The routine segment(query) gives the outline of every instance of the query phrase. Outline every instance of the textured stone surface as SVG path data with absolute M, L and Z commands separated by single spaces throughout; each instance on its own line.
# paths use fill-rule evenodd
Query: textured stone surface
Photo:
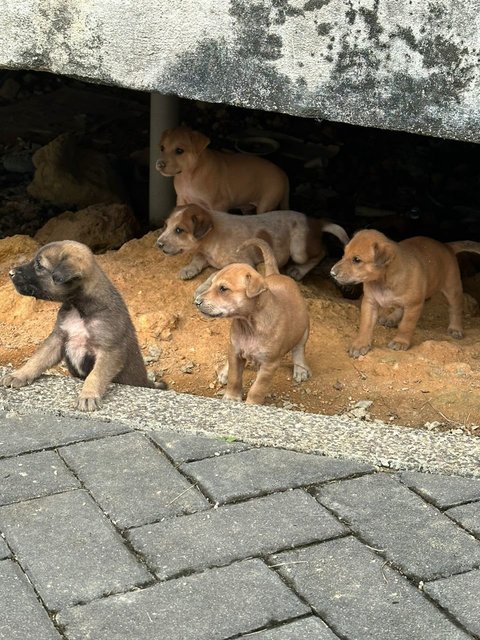
M 438 640 L 467 640 L 469 636 L 457 628 L 405 578 L 385 564 L 384 560 L 354 538 L 348 537 L 273 556 L 272 563 L 286 563 L 278 569 L 294 588 L 343 639 L 355 640 L 424 640 L 429 637 Z
M 444 508 L 467 502 L 474 500 L 480 500 L 480 480 L 473 478 L 465 478 L 459 477 L 455 478 L 445 475 L 420 473 L 416 472 L 404 472 L 399 475 L 400 480 L 407 486 L 413 489 L 420 495 L 440 508 Z
M 480 542 L 458 527 L 446 516 L 414 494 L 394 479 L 383 474 L 378 474 L 331 484 L 318 490 L 319 500 L 341 518 L 370 545 L 377 549 L 404 572 L 420 580 L 427 580 L 465 571 L 480 564 Z
M 447 515 L 457 522 L 472 533 L 477 537 L 480 538 L 480 502 L 475 502 L 473 503 L 452 508 L 446 511 Z
M 192 476 L 214 502 L 223 503 L 236 499 L 249 497 L 262 494 L 326 481 L 373 470 L 370 466 L 360 463 L 333 459 L 320 456 L 310 456 L 296 452 L 270 448 L 252 449 L 247 451 L 186 464 L 181 467 L 187 474 Z
M 69 446 L 60 450 L 61 455 L 73 469 L 103 509 L 119 527 L 126 528 L 143 524 L 181 513 L 188 513 L 209 507 L 208 502 L 174 467 L 159 450 L 155 448 L 142 434 L 131 433 L 116 437 L 101 439 Z
M 125 426 L 111 422 L 94 422 L 88 419 L 79 418 L 78 412 L 76 418 L 69 418 L 36 413 L 29 415 L 0 415 L 0 457 L 12 456 L 19 453 L 29 452 L 62 445 L 73 442 L 111 434 L 122 433 L 129 429 Z
M 0 559 L 8 558 L 11 554 L 9 549 L 3 538 L 0 537 Z
M 56 610 L 80 601 L 88 601 L 108 593 L 123 591 L 148 581 L 151 577 L 127 549 L 120 537 L 85 491 L 73 491 L 6 506 L 0 508 L 0 526 L 20 562 L 26 569 L 28 574 L 48 608 Z
M 241 637 L 250 640 L 338 640 L 338 638 L 325 624 L 325 623 L 317 618 L 312 617 L 306 618 L 290 623 L 281 626 L 274 629 L 261 631 Z
M 163 579 L 179 573 L 198 571 L 206 567 L 227 564 L 233 561 L 253 556 L 265 555 L 279 550 L 341 535 L 347 531 L 328 511 L 318 505 L 313 497 L 300 490 L 253 499 L 245 503 L 221 507 L 215 510 L 145 526 L 130 532 L 129 538 L 135 549 L 146 558 L 149 566 L 153 567 L 157 575 Z
M 479 604 L 480 582 L 480 570 L 476 570 L 468 573 L 459 575 L 429 583 L 424 585 L 424 590 L 445 609 L 465 626 L 466 629 L 477 636 L 480 636 L 480 609 Z
M 0 505 L 4 505 L 9 503 L 50 494 L 78 487 L 80 483 L 67 468 L 59 456 L 52 451 L 29 454 L 15 458 L 0 460 Z
M 198 436 L 180 435 L 174 432 L 150 432 L 150 437 L 177 465 L 182 463 L 239 451 L 247 449 L 248 445 L 238 442 L 228 442 L 203 436 Z
M 1 640 L 25 640 L 29 638 L 37 640 L 60 640 L 61 636 L 54 627 L 46 611 L 41 605 L 36 596 L 32 586 L 16 564 L 9 560 L 0 562 L 0 636 Z
M 309 612 L 309 608 L 299 600 L 261 560 L 251 560 L 219 569 L 213 569 L 194 576 L 174 580 L 139 591 L 111 597 L 82 607 L 76 607 L 61 613 L 58 617 L 59 624 L 65 625 L 69 640 L 111 640 L 116 637 L 125 640 L 157 640 L 161 637 L 166 637 L 170 640 L 222 640 L 263 626 L 272 622 L 286 620 Z
M 361 124 L 478 141 L 479 97 L 478 40 L 478 2 L 376 2 L 346 3 L 341 0 L 276 1 L 259 0 L 254 3 L 183 0 L 146 0 L 142 3 L 127 0 L 119 12 L 113 0 L 65 4 L 64 0 L 50 0 L 47 12 L 27 0 L 7 1 L 0 15 L 0 30 L 4 36 L 0 45 L 0 67 L 45 70 L 111 84 L 205 100 Z

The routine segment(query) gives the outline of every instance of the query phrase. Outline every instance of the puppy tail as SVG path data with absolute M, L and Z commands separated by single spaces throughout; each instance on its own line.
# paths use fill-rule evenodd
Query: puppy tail
M 468 252 L 473 253 L 480 254 L 480 243 L 468 240 L 464 241 L 458 241 L 446 243 L 446 245 L 452 248 L 455 254 L 463 252 Z
M 322 231 L 329 233 L 337 237 L 344 246 L 349 242 L 349 238 L 345 230 L 340 225 L 324 220 L 322 226 Z
M 262 254 L 265 267 L 265 277 L 274 274 L 279 274 L 279 270 L 277 262 L 271 246 L 264 240 L 260 238 L 252 238 L 243 242 L 237 250 L 237 252 L 241 252 L 244 249 L 250 246 L 255 246 L 259 248 Z

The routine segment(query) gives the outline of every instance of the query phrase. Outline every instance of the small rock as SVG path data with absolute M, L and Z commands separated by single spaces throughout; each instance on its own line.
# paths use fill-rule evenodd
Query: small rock
M 192 362 L 190 361 L 188 362 L 182 366 L 180 370 L 184 373 L 189 374 L 193 373 L 193 371 L 196 365 Z

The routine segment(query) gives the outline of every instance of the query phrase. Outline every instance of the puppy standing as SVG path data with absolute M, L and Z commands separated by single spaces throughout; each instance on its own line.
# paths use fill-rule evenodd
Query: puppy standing
M 322 219 L 309 218 L 302 213 L 294 211 L 271 211 L 258 216 L 239 216 L 217 211 L 207 211 L 198 205 L 190 204 L 176 207 L 165 222 L 165 226 L 157 240 L 157 246 L 167 255 L 176 255 L 180 253 L 194 253 L 190 263 L 181 270 L 179 274 L 182 279 L 191 279 L 208 266 L 219 269 L 233 262 L 243 262 L 254 266 L 263 260 L 261 251 L 254 245 L 245 245 L 239 254 L 238 246 L 244 241 L 256 237 L 260 237 L 269 242 L 278 266 L 283 267 L 290 259 L 295 263 L 288 267 L 287 273 L 296 280 L 300 280 L 326 256 L 323 240 L 323 232 L 334 234 L 344 246 L 349 239 L 343 228 L 338 225 Z
M 156 169 L 165 177 L 174 177 L 174 186 L 177 196 L 176 206 L 192 203 L 217 211 L 227 211 L 233 208 L 240 208 L 252 205 L 256 207 L 256 212 L 261 213 L 279 208 L 288 209 L 289 181 L 284 171 L 271 162 L 253 155 L 236 153 L 229 154 L 207 149 L 210 139 L 203 134 L 185 127 L 177 127 L 163 132 L 160 142 L 160 156 L 156 163 Z
M 249 265 L 236 263 L 228 266 L 216 273 L 197 289 L 194 301 L 198 309 L 207 316 L 218 318 L 232 318 L 227 366 L 219 373 L 219 381 L 227 386 L 224 399 L 242 401 L 242 377 L 246 360 L 252 360 L 259 365 L 259 372 L 247 395 L 246 402 L 252 404 L 262 404 L 270 387 L 273 374 L 280 364 L 282 357 L 292 350 L 294 368 L 293 377 L 295 381 L 300 382 L 310 378 L 311 372 L 305 361 L 304 349 L 309 333 L 309 318 L 306 304 L 296 283 L 287 276 L 280 275 L 271 248 L 265 241 L 253 239 L 244 243 L 240 249 L 250 246 L 258 246 L 263 254 L 265 265 L 265 278 Z
M 111 381 L 134 386 L 155 387 L 148 378 L 133 325 L 122 297 L 98 265 L 90 249 L 81 243 L 71 241 L 51 242 L 39 249 L 32 261 L 9 271 L 12 282 L 19 293 L 39 299 L 62 302 L 53 331 L 24 365 L 1 379 L 0 383 L 7 387 L 18 388 L 30 384 L 46 370 L 64 359 L 71 375 L 85 380 L 75 407 L 82 411 L 91 411 L 101 407 L 101 399 Z
M 458 263 L 455 254 L 465 250 L 480 253 L 480 244 L 467 241 L 445 244 L 426 237 L 413 237 L 397 243 L 376 230 L 363 230 L 356 233 L 345 249 L 343 258 L 332 267 L 331 274 L 340 284 L 354 284 L 363 283 L 364 293 L 361 305 L 359 333 L 349 349 L 349 355 L 356 358 L 370 351 L 374 326 L 377 320 L 379 308 L 394 308 L 393 312 L 380 322 L 388 327 L 398 327 L 397 333 L 387 346 L 392 349 L 405 350 L 410 347 L 416 325 L 421 314 L 425 300 L 440 290 L 445 296 L 449 305 L 449 320 L 448 333 L 454 338 L 463 339 L 463 291 Z

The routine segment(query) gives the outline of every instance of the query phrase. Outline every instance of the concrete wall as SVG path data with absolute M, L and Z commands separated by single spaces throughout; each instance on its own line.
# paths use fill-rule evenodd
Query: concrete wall
M 44 70 L 127 87 L 293 114 L 480 142 L 480 0 L 53 0 L 2 0 L 0 15 L 0 67 Z

